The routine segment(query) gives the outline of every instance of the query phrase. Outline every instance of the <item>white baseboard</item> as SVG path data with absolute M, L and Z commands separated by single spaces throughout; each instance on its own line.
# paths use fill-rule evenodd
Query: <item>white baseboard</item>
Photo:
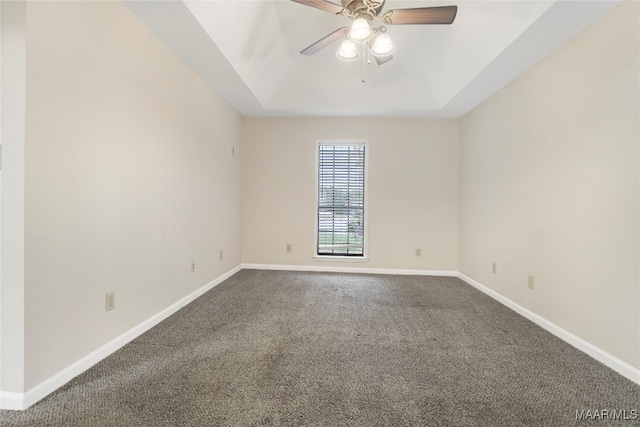
M 578 337 L 540 316 L 525 308 L 478 282 L 459 272 L 458 277 L 470 285 L 474 287 L 546 330 L 571 345 L 632 381 L 640 385 L 640 370 L 632 366 L 586 341 Z
M 375 274 L 400 275 L 446 276 L 451 277 L 458 277 L 458 271 L 436 270 L 393 269 L 372 268 L 352 267 L 319 266 L 313 265 L 284 265 L 262 264 L 241 264 L 242 269 L 263 270 L 301 271 L 312 272 L 354 273 Z
M 0 410 L 20 410 L 27 409 L 23 407 L 24 393 L 6 392 L 0 391 Z
M 240 270 L 241 266 L 239 265 L 181 299 L 165 309 L 100 347 L 66 368 L 24 393 L 6 392 L 0 391 L 0 409 L 15 410 L 22 410 L 26 409 L 88 369 L 176 312 Z

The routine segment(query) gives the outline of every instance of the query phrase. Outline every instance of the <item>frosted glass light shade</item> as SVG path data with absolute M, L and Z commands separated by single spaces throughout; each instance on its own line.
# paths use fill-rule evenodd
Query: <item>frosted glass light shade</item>
M 347 36 L 351 41 L 358 43 L 363 43 L 369 40 L 373 36 L 373 31 L 369 23 L 366 19 L 362 18 L 356 18 Z
M 337 51 L 336 56 L 340 59 L 348 61 L 356 60 L 360 55 L 356 45 L 353 41 L 349 40 L 344 40 L 341 45 L 340 49 Z
M 391 41 L 390 37 L 386 34 L 380 34 L 376 39 L 371 51 L 373 55 L 379 57 L 383 57 L 391 55 L 395 52 L 395 47 Z

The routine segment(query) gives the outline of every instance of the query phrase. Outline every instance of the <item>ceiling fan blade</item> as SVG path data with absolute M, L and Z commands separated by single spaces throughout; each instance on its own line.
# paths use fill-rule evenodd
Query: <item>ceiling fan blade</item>
M 380 65 L 384 64 L 388 62 L 392 59 L 393 59 L 393 55 L 387 55 L 389 56 L 381 57 L 374 56 L 374 58 L 377 64 Z
M 340 14 L 343 10 L 343 6 L 324 0 L 290 0 L 292 1 L 326 11 L 335 14 Z
M 457 11 L 457 6 L 445 6 L 441 7 L 433 7 L 417 8 L 390 10 L 384 13 L 382 17 L 383 21 L 384 22 L 389 25 L 408 24 L 451 24 L 455 19 Z
M 349 27 L 343 27 L 338 29 L 319 40 L 314 43 L 303 50 L 299 53 L 306 55 L 312 55 L 330 44 L 336 40 L 346 35 L 349 30 Z

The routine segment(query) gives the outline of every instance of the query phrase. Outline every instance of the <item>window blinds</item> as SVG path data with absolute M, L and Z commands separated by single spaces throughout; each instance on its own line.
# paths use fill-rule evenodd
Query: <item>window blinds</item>
M 364 198 L 365 146 L 361 144 L 329 145 L 320 144 L 318 160 L 318 218 L 317 255 L 364 256 Z

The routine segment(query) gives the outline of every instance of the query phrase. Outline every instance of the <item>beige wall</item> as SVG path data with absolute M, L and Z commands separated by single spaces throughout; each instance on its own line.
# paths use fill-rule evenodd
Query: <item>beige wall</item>
M 244 124 L 243 187 L 243 263 L 334 266 L 355 268 L 457 270 L 459 151 L 460 124 L 455 120 L 411 120 L 340 118 L 292 118 L 288 119 L 246 119 Z M 314 261 L 315 193 L 315 155 L 316 139 L 368 139 L 368 262 L 355 264 Z M 422 257 L 415 257 L 415 248 L 422 248 Z M 286 243 L 292 244 L 292 253 L 286 253 Z
M 29 2 L 27 8 L 27 64 L 25 254 L 25 390 L 30 388 L 217 277 L 240 263 L 240 158 L 227 155 L 228 144 L 240 149 L 242 118 L 198 76 L 119 2 Z M 104 293 L 112 290 L 116 292 L 116 309 L 105 314 Z M 190 272 L 190 261 L 195 261 L 196 271 Z M 219 261 L 219 250 L 224 250 L 224 261 Z
M 463 121 L 460 233 L 460 271 L 519 304 L 636 368 L 640 368 L 639 221 L 639 29 L 638 2 L 630 1 L 623 4 L 466 116 Z M 528 275 L 535 276 L 535 291 L 527 288 Z M 497 274 L 491 272 L 492 262 L 497 262 Z

